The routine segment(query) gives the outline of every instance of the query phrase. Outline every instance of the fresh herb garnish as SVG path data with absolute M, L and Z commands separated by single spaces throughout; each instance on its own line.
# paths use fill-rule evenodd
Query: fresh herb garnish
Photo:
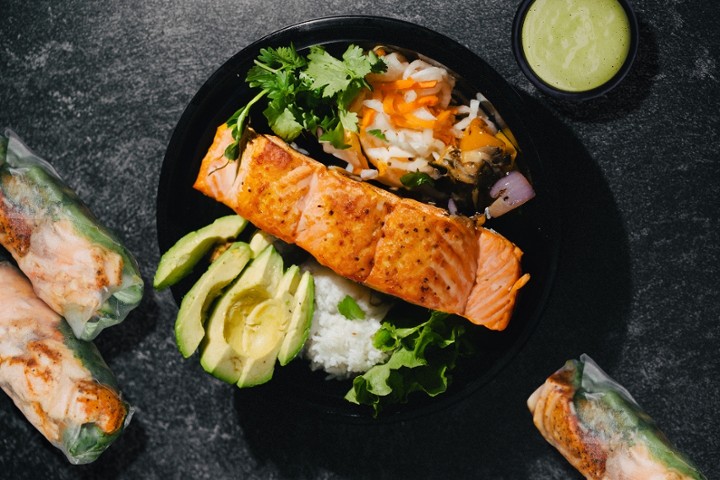
M 357 303 L 354 298 L 347 294 L 337 305 L 338 311 L 345 317 L 350 320 L 359 320 L 365 319 L 365 313 Z
M 406 402 L 409 394 L 420 390 L 433 397 L 446 391 L 450 381 L 450 372 L 454 369 L 459 356 L 468 354 L 471 350 L 469 343 L 462 338 L 465 331 L 465 320 L 434 310 L 427 321 L 410 328 L 399 328 L 385 320 L 374 337 L 374 346 L 382 351 L 393 352 L 387 362 L 373 367 L 361 376 L 355 377 L 352 388 L 345 397 L 349 402 L 372 406 L 375 415 L 388 405 Z
M 407 173 L 401 176 L 400 180 L 402 184 L 406 187 L 410 189 L 418 188 L 424 185 L 434 186 L 434 180 L 427 173 L 423 172 L 416 171 Z
M 387 138 L 383 132 L 379 129 L 370 129 L 372 130 L 367 130 L 367 133 L 374 136 L 379 139 L 384 140 L 382 141 L 387 141 Z
M 292 141 L 304 132 L 309 132 L 320 140 L 329 142 L 336 148 L 347 148 L 344 139 L 346 130 L 357 132 L 358 115 L 349 111 L 350 104 L 362 90 L 371 88 L 365 77 L 370 73 L 380 73 L 386 70 L 385 62 L 372 51 L 365 52 L 357 45 L 350 45 L 340 59 L 335 58 L 320 46 L 312 46 L 306 58 L 298 54 L 293 45 L 286 47 L 262 49 L 254 65 L 248 72 L 246 81 L 250 87 L 262 90 L 226 122 L 232 131 L 234 141 L 225 151 L 225 156 L 235 161 L 239 155 L 239 145 L 250 110 L 262 97 L 268 97 L 267 105 L 263 112 L 273 132 L 287 141 Z

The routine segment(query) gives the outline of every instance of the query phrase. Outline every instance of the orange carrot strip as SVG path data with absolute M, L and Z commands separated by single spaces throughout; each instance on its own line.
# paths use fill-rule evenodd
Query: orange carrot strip
M 432 88 L 436 86 L 438 82 L 437 80 L 429 80 L 431 81 L 426 81 L 418 82 L 418 87 L 421 88 Z
M 361 128 L 365 128 L 372 123 L 376 115 L 376 111 L 370 108 L 365 108 L 363 114 L 361 121 Z
M 387 95 L 382 100 L 384 112 L 390 115 L 394 115 L 396 111 L 395 106 L 395 96 L 391 95 Z
M 395 107 L 398 114 L 404 115 L 412 112 L 416 110 L 419 105 L 414 102 L 401 102 L 396 103 Z
M 407 128 L 418 129 L 434 129 L 435 125 L 435 120 L 424 120 L 419 118 L 414 115 L 408 115 L 396 118 L 396 124 L 401 127 Z
M 421 106 L 433 106 L 438 104 L 439 100 L 439 98 L 435 95 L 425 95 L 427 96 L 419 97 L 416 101 L 416 103 Z
M 411 78 L 408 78 L 404 79 L 399 79 L 394 82 L 396 88 L 399 89 L 406 89 L 410 88 L 415 84 L 415 80 Z
M 412 78 L 400 79 L 393 81 L 379 83 L 379 88 L 386 92 L 393 92 L 397 90 L 405 90 L 410 88 L 415 85 L 415 81 Z
M 455 114 L 454 109 L 445 109 L 447 110 L 443 110 L 439 113 L 436 116 L 438 123 L 444 123 L 449 120 L 450 120 L 451 115 Z
M 455 137 L 451 130 L 452 124 L 454 120 L 455 109 L 446 109 L 437 114 L 436 126 L 434 130 L 434 136 L 448 145 L 455 142 Z

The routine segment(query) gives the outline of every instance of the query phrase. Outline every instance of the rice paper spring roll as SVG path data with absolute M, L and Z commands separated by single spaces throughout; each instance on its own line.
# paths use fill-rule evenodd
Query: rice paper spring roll
M 135 260 L 113 233 L 103 227 L 80 199 L 62 180 L 49 163 L 36 155 L 9 129 L 0 136 L 0 242 L 12 255 L 20 268 L 30 280 L 37 295 L 56 312 L 65 318 L 78 338 L 92 340 L 106 327 L 119 323 L 140 303 L 143 293 L 143 282 Z
M 528 404 L 534 423 L 544 438 L 560 452 L 587 479 L 620 480 L 624 479 L 641 480 L 664 480 L 707 479 L 700 471 L 670 443 L 654 422 L 632 397 L 628 391 L 612 379 L 587 355 L 582 355 L 579 360 L 571 360 L 546 380 L 528 399 Z
M 65 321 L 36 296 L 29 281 L 19 270 L 7 261 L 0 260 L 0 385 L 30 422 L 55 446 L 61 450 L 72 464 L 84 464 L 94 461 L 121 433 L 130 420 L 133 409 L 120 397 L 115 378 L 93 343 L 77 339 Z

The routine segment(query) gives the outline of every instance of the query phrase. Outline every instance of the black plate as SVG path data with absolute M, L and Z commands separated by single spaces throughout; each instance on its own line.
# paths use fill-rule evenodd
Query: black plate
M 157 208 L 157 223 L 160 252 L 165 252 L 184 234 L 208 224 L 218 216 L 232 212 L 226 207 L 192 189 L 201 161 L 212 141 L 216 128 L 254 95 L 244 83 L 245 74 L 262 47 L 277 47 L 292 44 L 299 50 L 320 44 L 332 51 L 345 48 L 349 43 L 370 47 L 379 44 L 415 51 L 444 65 L 464 80 L 458 86 L 485 95 L 500 113 L 517 140 L 521 151 L 519 162 L 533 182 L 538 196 L 519 210 L 493 221 L 492 226 L 524 250 L 523 267 L 533 278 L 521 291 L 512 321 L 504 332 L 492 332 L 482 327 L 468 326 L 479 352 L 464 361 L 456 371 L 448 392 L 435 398 L 418 395 L 411 397 L 409 403 L 384 412 L 380 419 L 396 420 L 429 413 L 465 397 L 487 383 L 523 346 L 539 318 L 553 279 L 558 256 L 559 228 L 553 206 L 553 191 L 523 122 L 526 118 L 520 97 L 491 67 L 469 50 L 453 40 L 420 26 L 394 19 L 364 16 L 344 16 L 317 19 L 288 27 L 265 37 L 239 52 L 218 69 L 200 89 L 185 110 L 169 143 L 160 178 Z M 371 409 L 351 404 L 342 399 L 351 382 L 326 381 L 320 372 L 311 372 L 306 362 L 297 360 L 282 368 L 276 368 L 272 381 L 251 393 L 293 403 L 298 407 L 350 421 L 363 421 L 371 418 Z M 172 293 L 178 303 L 199 273 L 172 288 Z

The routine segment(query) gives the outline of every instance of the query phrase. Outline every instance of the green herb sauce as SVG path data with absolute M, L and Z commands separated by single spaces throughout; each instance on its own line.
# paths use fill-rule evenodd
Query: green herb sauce
M 546 83 L 562 91 L 577 92 L 591 90 L 609 81 L 621 68 L 629 52 L 630 40 L 630 23 L 624 9 L 617 0 L 537 0 L 532 4 L 527 13 L 521 30 L 523 50 L 531 69 Z

